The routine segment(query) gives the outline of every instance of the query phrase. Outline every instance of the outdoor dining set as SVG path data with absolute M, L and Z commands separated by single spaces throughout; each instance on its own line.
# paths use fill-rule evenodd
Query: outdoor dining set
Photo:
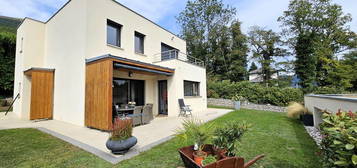
M 133 119 L 133 126 L 136 126 L 150 123 L 151 120 L 153 120 L 153 104 L 147 104 L 143 106 L 127 105 L 120 105 L 122 106 L 116 105 L 114 106 L 113 111 L 114 118 L 119 117 L 129 117 Z

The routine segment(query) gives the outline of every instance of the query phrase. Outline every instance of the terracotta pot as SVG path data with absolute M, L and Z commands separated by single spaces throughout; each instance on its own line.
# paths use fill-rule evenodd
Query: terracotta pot
M 204 160 L 207 155 L 207 153 L 203 151 L 197 151 L 193 152 L 194 161 L 199 165 L 202 165 L 202 161 Z

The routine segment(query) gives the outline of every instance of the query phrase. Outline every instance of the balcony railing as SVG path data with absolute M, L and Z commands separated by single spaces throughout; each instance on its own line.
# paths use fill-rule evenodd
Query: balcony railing
M 190 63 L 196 65 L 203 67 L 204 67 L 204 62 L 201 60 L 188 55 L 177 50 L 168 50 L 170 51 L 165 51 L 154 55 L 154 62 L 158 62 L 173 59 L 175 59 Z

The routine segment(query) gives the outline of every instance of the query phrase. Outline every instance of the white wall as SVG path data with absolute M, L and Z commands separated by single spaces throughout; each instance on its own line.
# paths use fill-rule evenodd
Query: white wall
M 54 119 L 68 122 L 79 125 L 84 125 L 85 99 L 85 63 L 87 31 L 87 0 L 73 0 L 46 24 L 46 54 L 45 63 L 47 67 L 55 69 L 54 84 L 54 104 L 53 117 Z
M 23 119 L 29 119 L 30 105 L 31 85 L 30 78 L 24 75 L 24 71 L 32 67 L 43 67 L 44 64 L 45 24 L 31 19 L 26 18 L 21 25 L 17 31 L 16 49 L 15 64 L 14 95 L 13 93 L 14 98 L 20 92 L 20 98 L 14 103 L 13 108 L 13 112 L 18 116 Z
M 168 79 L 168 98 L 169 116 L 178 116 L 179 112 L 179 108 L 178 99 L 184 98 L 185 105 L 191 105 L 193 112 L 193 116 L 194 114 L 207 109 L 207 104 L 206 81 L 206 69 L 189 63 L 174 59 L 172 60 L 168 60 L 156 63 L 158 65 L 169 67 L 175 69 L 174 75 Z M 184 96 L 184 80 L 200 82 L 200 96 Z
M 346 98 L 350 100 L 347 100 L 343 98 L 328 98 L 324 97 L 312 96 L 306 95 L 308 96 L 304 96 L 304 102 L 305 106 L 309 111 L 313 113 L 314 119 L 314 125 L 317 127 L 320 122 L 322 121 L 321 116 L 321 111 L 327 110 L 328 112 L 337 113 L 340 108 L 342 111 L 346 111 L 348 112 L 349 110 L 353 111 L 357 111 L 357 99 L 355 98 Z
M 142 17 L 134 13 L 128 9 L 111 0 L 94 0 L 88 1 L 88 13 L 87 17 L 88 21 L 87 42 L 87 58 L 95 57 L 106 54 L 109 54 L 150 63 L 154 61 L 154 55 L 161 53 L 161 42 L 162 42 L 178 49 L 183 52 L 186 52 L 186 42 L 183 40 L 168 32 Z M 107 45 L 106 36 L 106 32 L 107 18 L 122 25 L 121 34 L 121 48 L 113 47 Z M 144 55 L 136 54 L 134 48 L 134 32 L 137 31 L 145 35 L 144 44 Z

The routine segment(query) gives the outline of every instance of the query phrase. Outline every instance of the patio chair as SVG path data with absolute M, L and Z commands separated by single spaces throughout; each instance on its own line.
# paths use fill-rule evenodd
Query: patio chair
M 143 107 L 141 106 L 135 106 L 133 113 L 134 114 L 130 114 L 126 116 L 133 118 L 131 119 L 133 119 L 133 126 L 140 125 L 142 124 L 142 113 Z
M 185 105 L 184 100 L 182 99 L 178 99 L 180 108 L 180 111 L 179 116 L 182 116 L 186 117 L 189 115 L 193 116 L 192 115 L 192 110 L 190 106 L 191 105 Z
M 143 107 L 142 116 L 142 122 L 143 124 L 147 124 L 150 123 L 151 120 L 153 120 L 153 104 L 147 104 Z

